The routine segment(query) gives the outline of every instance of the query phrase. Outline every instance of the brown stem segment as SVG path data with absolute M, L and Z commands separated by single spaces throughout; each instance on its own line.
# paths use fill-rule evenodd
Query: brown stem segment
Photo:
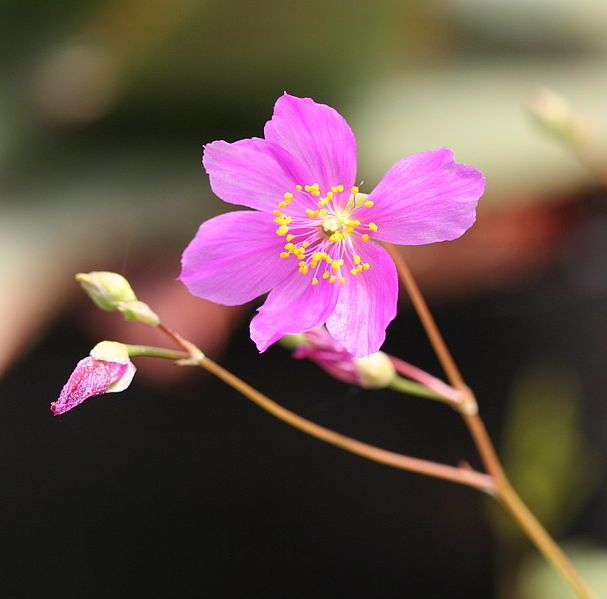
M 401 280 L 406 289 L 414 307 L 423 325 L 429 339 L 440 362 L 452 386 L 459 390 L 463 390 L 467 389 L 462 377 L 452 357 L 421 293 L 406 263 L 396 248 L 390 244 L 385 244 L 385 247 L 392 257 L 394 261 Z
M 386 248 L 394 259 L 400 278 L 407 290 L 416 311 L 439 360 L 444 369 L 451 384 L 463 394 L 460 412 L 471 435 L 485 467 L 495 484 L 497 491 L 495 497 L 511 515 L 538 549 L 569 584 L 580 599 L 597 599 L 596 595 L 591 591 L 567 557 L 521 499 L 511 485 L 505 473 L 493 444 L 476 408 L 476 400 L 472 392 L 465 383 L 440 333 L 424 299 L 408 267 L 396 248 L 386 243 Z
M 399 469 L 426 475 L 471 487 L 490 495 L 494 493 L 495 488 L 491 477 L 487 475 L 465 468 L 459 468 L 412 457 L 382 449 L 362 442 L 321 426 L 298 415 L 286 409 L 249 385 L 245 382 L 210 359 L 206 357 L 199 362 L 201 367 L 205 369 L 242 394 L 263 409 L 282 421 L 318 439 L 370 460 Z

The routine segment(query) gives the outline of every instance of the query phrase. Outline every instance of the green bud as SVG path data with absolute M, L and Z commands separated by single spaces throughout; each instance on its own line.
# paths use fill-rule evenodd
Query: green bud
M 145 303 L 140 301 L 132 301 L 128 302 L 121 302 L 117 304 L 116 309 L 123 315 L 126 320 L 139 322 L 153 326 L 157 326 L 160 324 L 160 320 L 157 314 L 151 310 L 149 306 Z
M 99 360 L 124 364 L 129 363 L 129 355 L 127 346 L 123 343 L 111 341 L 103 341 L 99 343 L 91 350 L 90 355 Z
M 98 271 L 100 272 L 78 273 L 75 277 L 87 294 L 99 308 L 105 311 L 117 311 L 119 303 L 129 302 L 133 302 L 137 300 L 136 296 L 129 283 L 122 275 L 116 273 Z
M 361 386 L 367 388 L 383 388 L 389 386 L 396 375 L 395 367 L 389 357 L 383 352 L 376 352 L 364 358 L 354 358 L 354 363 L 358 372 Z

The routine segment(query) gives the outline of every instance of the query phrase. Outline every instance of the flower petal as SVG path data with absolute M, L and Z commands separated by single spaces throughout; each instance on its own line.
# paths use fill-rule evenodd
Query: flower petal
M 484 178 L 481 172 L 472 167 L 455 163 L 451 149 L 443 148 L 409 156 L 396 163 L 387 173 L 369 196 L 376 206 L 364 212 L 365 218 L 377 224 L 379 228 L 374 236 L 381 240 L 404 245 L 415 245 L 450 240 L 460 237 L 475 221 L 477 203 L 484 191 Z
M 242 211 L 223 214 L 204 222 L 184 252 L 182 258 L 182 271 L 179 278 L 192 294 L 225 305 L 237 305 L 245 303 L 267 292 L 293 271 L 293 264 L 279 257 L 285 239 L 276 235 L 277 224 L 273 222 L 273 216 L 262 212 Z
M 57 401 L 50 404 L 53 415 L 60 415 L 72 409 L 90 397 L 106 393 L 111 385 L 119 382 L 128 370 L 128 365 L 115 362 L 108 362 L 89 356 L 79 361 L 63 388 Z M 133 379 L 129 372 L 128 384 Z
M 331 186 L 343 185 L 347 190 L 354 185 L 356 174 L 356 142 L 353 132 L 343 117 L 331 107 L 315 103 L 311 98 L 299 98 L 285 94 L 276 101 L 272 119 L 266 123 L 264 134 L 265 138 L 285 149 L 299 161 L 305 170 L 308 180 L 297 182 L 303 184 L 318 183 L 321 187 L 321 193 L 326 193 Z
M 285 193 L 294 191 L 295 187 L 305 175 L 294 158 L 281 148 L 262 139 L 252 138 L 229 143 L 222 141 L 216 141 L 206 145 L 203 154 L 203 165 L 209 176 L 212 190 L 218 197 L 227 202 L 269 212 L 275 209 Z
M 251 338 L 256 344 L 260 352 L 264 351 L 273 343 L 284 335 L 302 333 L 325 322 L 334 309 L 339 291 L 336 284 L 325 282 L 315 286 L 311 285 L 310 277 L 295 272 L 269 294 L 265 303 L 258 309 L 258 313 L 253 319 L 250 326 Z
M 370 269 L 348 278 L 346 284 L 340 286 L 339 297 L 334 312 L 327 320 L 327 328 L 332 336 L 343 345 L 346 350 L 358 357 L 364 357 L 379 350 L 385 339 L 386 328 L 396 315 L 398 288 L 398 281 L 395 266 L 389 254 L 381 247 L 374 243 L 362 243 L 358 242 L 356 249 L 362 260 L 370 264 Z

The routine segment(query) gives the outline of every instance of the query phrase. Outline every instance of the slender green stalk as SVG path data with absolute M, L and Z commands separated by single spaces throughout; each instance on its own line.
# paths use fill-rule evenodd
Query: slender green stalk
M 150 357 L 161 358 L 176 361 L 186 359 L 190 356 L 186 352 L 151 346 L 137 345 L 131 345 L 125 344 L 128 351 L 129 357 Z
M 389 385 L 390 388 L 401 393 L 413 395 L 438 401 L 452 405 L 453 401 L 441 394 L 423 385 L 400 376 L 396 375 Z

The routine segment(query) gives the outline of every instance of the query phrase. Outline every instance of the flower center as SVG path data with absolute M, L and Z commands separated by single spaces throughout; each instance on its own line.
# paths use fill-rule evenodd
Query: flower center
M 374 222 L 364 223 L 359 219 L 361 210 L 373 207 L 373 202 L 355 186 L 348 192 L 344 192 L 344 185 L 332 186 L 322 197 L 320 186 L 316 183 L 311 185 L 297 185 L 294 193 L 286 192 L 274 213 L 277 225 L 276 235 L 286 238 L 285 251 L 280 253 L 281 258 L 287 259 L 294 255 L 298 260 L 298 270 L 303 275 L 311 274 L 311 285 L 317 285 L 321 281 L 346 283 L 348 275 L 355 276 L 370 268 L 370 264 L 363 261 L 356 251 L 356 244 L 360 242 L 367 243 L 378 228 Z M 317 209 L 311 208 L 310 200 L 316 204 Z M 289 207 L 289 214 L 281 209 Z

